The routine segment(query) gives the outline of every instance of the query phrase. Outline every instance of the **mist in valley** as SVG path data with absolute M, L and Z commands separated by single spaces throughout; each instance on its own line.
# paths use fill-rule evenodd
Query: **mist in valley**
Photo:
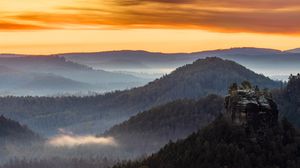
M 259 63 L 254 59 L 245 58 L 240 53 L 240 48 L 222 51 L 212 51 L 200 53 L 179 54 L 145 53 L 124 51 L 118 53 L 120 58 L 124 53 L 127 59 L 107 58 L 110 53 L 78 54 L 66 54 L 44 57 L 19 56 L 0 58 L 0 114 L 9 119 L 2 119 L 8 123 L 4 127 L 2 136 L 10 136 L 0 140 L 0 161 L 4 168 L 14 168 L 17 164 L 32 166 L 31 164 L 51 165 L 56 168 L 65 167 L 72 167 L 79 163 L 86 168 L 98 166 L 109 167 L 126 160 L 133 160 L 145 158 L 158 151 L 171 141 L 176 141 L 184 138 L 209 124 L 223 112 L 223 98 L 227 93 L 228 87 L 235 82 L 240 83 L 247 80 L 258 86 L 279 92 L 275 89 L 287 86 L 282 81 L 288 81 L 289 74 L 299 71 L 299 67 L 292 65 L 288 62 L 282 65 L 283 69 L 279 71 L 276 64 L 268 63 L 270 53 L 291 55 L 280 52 L 251 49 L 250 56 L 267 56 L 266 60 Z M 291 58 L 292 62 L 297 60 L 292 54 Z M 228 53 L 234 53 L 231 58 Z M 224 59 L 222 58 L 230 58 L 234 61 Z
M 118 143 L 118 140 L 113 137 L 97 137 L 94 135 L 77 135 L 63 134 L 59 134 L 54 136 L 46 138 L 42 141 L 38 142 L 32 142 L 28 144 L 24 143 L 12 144 L 9 143 L 5 144 L 1 144 L 0 161 L 0 166 L 9 163 L 15 163 L 19 161 L 41 161 L 41 162 L 54 159 L 53 163 L 57 162 L 59 167 L 63 165 L 68 162 L 74 162 L 74 160 L 79 159 L 85 161 L 90 161 L 91 159 L 98 160 L 101 164 L 101 165 L 105 166 L 101 161 L 104 160 L 108 162 L 106 166 L 112 166 L 117 163 L 123 160 L 138 159 L 146 156 L 146 152 L 140 152 L 144 149 L 136 150 L 131 150 L 125 146 Z
M 17 96 L 53 96 L 68 95 L 83 96 L 96 94 L 101 94 L 117 90 L 129 89 L 135 87 L 142 86 L 153 79 L 138 77 L 132 75 L 119 72 L 111 72 L 98 69 L 97 70 L 90 67 L 73 62 L 68 61 L 63 58 L 55 56 L 43 57 L 17 56 L 15 57 L 0 57 L 0 78 L 2 79 L 0 82 L 0 96 L 6 96 L 10 95 Z

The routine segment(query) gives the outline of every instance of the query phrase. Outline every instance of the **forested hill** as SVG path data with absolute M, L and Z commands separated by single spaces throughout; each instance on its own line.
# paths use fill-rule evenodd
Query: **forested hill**
M 197 101 L 193 100 L 179 100 L 160 106 L 151 109 L 151 110 L 140 113 L 126 121 L 113 127 L 104 134 L 107 136 L 111 136 L 118 140 L 120 145 L 128 147 L 128 150 L 141 150 L 140 153 L 149 153 L 157 150 L 164 145 L 170 140 L 175 140 L 184 138 L 211 122 L 219 115 L 222 113 L 223 105 L 223 98 L 216 95 L 210 95 Z
M 147 158 L 140 161 L 134 161 L 128 162 L 114 166 L 114 168 L 196 168 L 200 167 L 207 168 L 271 168 L 277 167 L 284 168 L 298 168 L 300 165 L 300 142 L 292 125 L 286 120 L 282 120 L 272 132 L 268 134 L 267 141 L 260 143 L 251 140 L 243 127 L 234 125 L 221 118 L 219 118 L 210 125 L 185 139 L 174 143 L 170 143 L 163 148 L 157 153 Z
M 119 91 L 103 95 L 84 97 L 59 97 L 55 98 L 51 97 L 8 97 L 0 98 L 0 112 L 12 118 L 22 122 L 28 125 L 32 128 L 41 132 L 56 131 L 57 128 L 69 128 L 76 132 L 94 133 L 98 133 L 131 116 L 155 106 L 167 103 L 177 99 L 190 98 L 197 98 L 212 94 L 218 94 L 222 95 L 226 94 L 228 86 L 234 82 L 238 83 L 247 80 L 253 84 L 262 87 L 272 88 L 281 86 L 279 82 L 275 82 L 268 78 L 257 74 L 246 68 L 234 62 L 217 58 L 207 58 L 205 59 L 200 59 L 191 64 L 179 68 L 173 72 L 144 86 L 125 91 Z
M 272 88 L 279 87 L 280 83 L 274 81 L 262 75 L 259 75 L 244 67 L 232 61 L 224 60 L 217 58 L 207 58 L 205 59 L 200 59 L 191 64 L 186 65 L 177 69 L 169 75 L 165 76 L 160 79 L 154 81 L 143 87 L 138 88 L 132 90 L 128 92 L 121 92 L 120 96 L 121 95 L 130 100 L 139 101 L 146 99 L 148 100 L 144 103 L 151 102 L 151 104 L 161 104 L 169 101 L 178 99 L 183 98 L 196 98 L 205 96 L 211 94 L 216 94 L 223 95 L 227 93 L 227 90 L 230 84 L 235 83 L 233 82 L 239 83 L 246 80 L 250 82 L 263 88 Z

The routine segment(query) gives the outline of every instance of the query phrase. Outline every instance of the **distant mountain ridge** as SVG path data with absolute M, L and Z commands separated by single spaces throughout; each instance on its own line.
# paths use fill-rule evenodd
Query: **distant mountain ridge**
M 297 73 L 300 69 L 298 65 L 300 62 L 300 56 L 299 52 L 283 51 L 271 49 L 245 47 L 243 48 L 235 48 L 215 50 L 187 53 L 166 53 L 139 51 L 130 51 L 126 50 L 122 51 L 100 52 L 96 53 L 60 54 L 60 56 L 64 57 L 68 60 L 91 66 L 97 68 L 103 67 L 101 68 L 108 70 L 124 70 L 141 69 L 141 68 L 154 70 L 157 69 L 174 69 L 179 66 L 182 66 L 202 58 L 211 57 L 217 57 L 234 61 L 253 70 L 258 73 L 271 76 L 278 75 L 288 75 L 291 73 Z M 280 72 L 278 69 L 280 66 Z M 160 72 L 164 74 L 164 71 Z
M 92 67 L 96 69 L 101 69 L 109 71 L 126 72 L 131 72 L 132 74 L 141 72 L 146 73 L 158 73 L 162 75 L 170 72 L 178 67 L 191 63 L 199 59 L 210 57 L 217 57 L 234 61 L 253 70 L 255 72 L 269 76 L 282 75 L 280 76 L 285 77 L 291 73 L 296 73 L 300 71 L 298 64 L 300 63 L 300 54 L 297 49 L 284 51 L 264 48 L 243 47 L 239 48 L 235 48 L 214 50 L 188 53 L 172 53 L 150 52 L 139 50 L 130 50 L 110 51 L 86 53 L 71 53 L 47 55 L 51 57 L 63 57 L 67 60 Z M 15 57 L 19 55 L 10 55 Z M 8 55 L 2 55 L 7 57 Z M 278 69 L 280 66 L 280 72 Z
M 278 54 L 283 53 L 283 52 L 279 50 L 259 48 L 244 47 L 246 48 L 238 48 L 224 49 L 204 51 L 188 53 L 171 53 L 151 52 L 140 50 L 131 50 L 109 51 L 89 53 L 74 53 L 58 54 L 58 56 L 64 57 L 69 60 L 76 62 L 78 62 L 92 66 L 99 63 L 103 65 L 105 69 L 105 63 L 112 64 L 125 65 L 131 61 L 139 65 L 143 63 L 144 64 L 152 63 L 154 65 L 158 65 L 165 63 L 181 63 L 183 62 L 190 63 L 200 58 L 204 58 L 210 56 L 216 57 L 221 56 L 228 55 L 238 55 L 236 54 L 252 55 Z

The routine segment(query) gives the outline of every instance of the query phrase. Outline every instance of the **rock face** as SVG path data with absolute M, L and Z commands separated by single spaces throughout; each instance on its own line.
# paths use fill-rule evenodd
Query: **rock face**
M 231 89 L 228 96 L 225 99 L 225 104 L 226 114 L 231 121 L 235 124 L 244 126 L 247 130 L 253 133 L 257 133 L 261 134 L 270 128 L 273 128 L 277 124 L 278 120 L 278 113 L 277 106 L 274 102 L 270 93 L 266 91 L 261 91 L 257 88 L 253 89 L 252 87 L 236 87 L 235 89 Z

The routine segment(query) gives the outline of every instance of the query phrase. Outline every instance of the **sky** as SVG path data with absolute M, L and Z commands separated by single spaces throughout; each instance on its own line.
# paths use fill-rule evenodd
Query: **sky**
M 294 0 L 178 0 L 0 0 L 0 53 L 39 54 L 50 54 L 70 52 L 92 52 L 110 50 L 143 50 L 165 52 L 171 53 L 176 52 L 188 52 L 235 47 L 252 47 L 271 48 L 283 50 L 300 47 L 300 0 Z

